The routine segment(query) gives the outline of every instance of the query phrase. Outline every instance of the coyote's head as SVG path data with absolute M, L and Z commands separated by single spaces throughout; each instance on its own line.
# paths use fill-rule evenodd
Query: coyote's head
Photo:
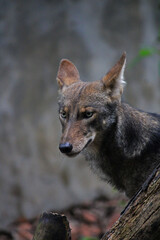
M 106 133 L 109 128 L 116 122 L 117 113 L 116 112 L 117 105 L 119 105 L 121 101 L 121 95 L 123 91 L 123 87 L 124 83 L 123 78 L 126 59 L 125 52 L 116 64 L 101 80 L 92 82 L 82 82 L 80 79 L 79 73 L 77 69 L 73 63 L 68 60 L 63 59 L 60 64 L 57 76 L 57 80 L 60 92 L 59 107 L 59 116 L 62 126 L 62 135 L 59 147 L 60 151 L 65 154 L 69 156 L 75 156 L 81 152 L 90 145 L 95 145 L 101 138 L 102 134 Z

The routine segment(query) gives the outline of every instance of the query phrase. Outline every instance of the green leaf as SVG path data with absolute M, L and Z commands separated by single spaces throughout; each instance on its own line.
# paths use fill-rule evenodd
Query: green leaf
M 141 48 L 138 53 L 136 57 L 132 59 L 132 60 L 129 64 L 129 68 L 132 68 L 133 67 L 138 63 L 144 58 L 151 56 L 154 54 L 156 54 L 160 55 L 160 50 L 158 48 L 152 47 L 143 47 L 145 48 Z
M 142 48 L 141 50 L 140 48 L 138 55 L 141 57 L 146 57 L 150 56 L 156 52 L 156 49 L 154 48 Z

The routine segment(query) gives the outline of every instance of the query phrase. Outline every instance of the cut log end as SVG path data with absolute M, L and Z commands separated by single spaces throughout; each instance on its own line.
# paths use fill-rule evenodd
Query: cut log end
M 34 240 L 71 240 L 71 230 L 69 226 L 69 223 L 66 217 L 66 216 L 55 213 L 51 213 L 51 212 L 49 213 L 43 213 L 39 220 L 33 239 Z

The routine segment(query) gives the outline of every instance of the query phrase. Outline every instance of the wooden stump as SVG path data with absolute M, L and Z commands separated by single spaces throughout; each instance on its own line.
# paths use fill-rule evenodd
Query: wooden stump
M 69 223 L 66 217 L 66 216 L 49 212 L 51 213 L 42 213 L 44 214 L 40 217 L 39 222 L 36 228 L 35 234 L 34 235 L 33 240 L 71 240 L 71 231 L 69 225 Z

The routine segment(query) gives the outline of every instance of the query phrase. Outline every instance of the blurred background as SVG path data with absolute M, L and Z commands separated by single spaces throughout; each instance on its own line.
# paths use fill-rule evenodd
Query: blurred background
M 57 110 L 57 95 L 56 75 L 59 63 L 62 58 L 67 58 L 74 62 L 79 70 L 82 80 L 89 81 L 100 79 L 119 58 L 123 51 L 127 51 L 127 65 L 125 75 L 127 83 L 123 98 L 133 106 L 149 111 L 160 113 L 160 65 L 159 58 L 160 22 L 158 1 L 146 0 L 123 0 L 119 1 L 105 0 L 30 0 L 26 1 L 18 0 L 0 0 L 0 192 L 0 227 L 4 226 L 18 217 L 25 217 L 29 218 L 37 215 L 46 210 L 55 209 L 61 209 L 74 203 L 78 203 L 92 199 L 96 196 L 103 194 L 110 198 L 118 193 L 106 183 L 100 181 L 91 171 L 82 157 L 70 159 L 59 153 L 58 146 L 61 130 Z

